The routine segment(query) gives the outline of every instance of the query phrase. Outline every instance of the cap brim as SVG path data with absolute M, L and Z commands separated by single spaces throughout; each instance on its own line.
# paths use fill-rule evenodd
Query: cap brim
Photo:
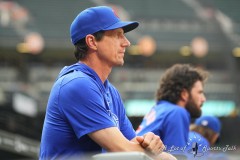
M 139 23 L 135 21 L 131 22 L 127 22 L 122 21 L 118 22 L 110 26 L 103 30 L 107 31 L 105 30 L 111 30 L 119 28 L 122 28 L 124 31 L 124 33 L 128 32 L 133 30 L 139 26 Z

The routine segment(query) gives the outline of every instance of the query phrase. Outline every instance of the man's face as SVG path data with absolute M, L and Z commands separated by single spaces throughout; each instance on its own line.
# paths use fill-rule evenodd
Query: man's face
M 201 108 L 203 104 L 206 100 L 206 98 L 203 91 L 203 85 L 201 81 L 196 81 L 198 82 L 195 82 L 191 91 L 189 94 L 189 96 L 188 101 L 186 105 L 186 108 L 190 114 L 192 118 L 196 118 L 200 117 L 202 112 Z
M 107 65 L 111 67 L 116 66 L 120 66 L 124 64 L 124 57 L 125 51 L 128 46 L 130 46 L 130 43 L 126 37 L 125 37 L 123 29 L 120 28 L 118 29 L 107 31 L 105 31 L 103 39 L 101 41 L 97 42 L 97 53 L 99 58 L 104 65 Z

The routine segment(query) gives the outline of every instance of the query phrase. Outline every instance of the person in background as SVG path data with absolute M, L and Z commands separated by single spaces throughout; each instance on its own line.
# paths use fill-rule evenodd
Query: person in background
M 189 159 L 191 159 L 194 157 L 198 158 L 199 159 L 208 159 L 211 157 L 213 157 L 213 154 L 210 154 L 210 147 L 214 146 L 219 139 L 220 134 L 221 130 L 221 123 L 219 119 L 217 117 L 213 116 L 205 115 L 206 116 L 202 116 L 196 119 L 194 123 L 190 125 L 190 129 L 188 142 L 188 146 L 186 150 L 187 150 Z M 193 150 L 194 146 L 196 151 L 197 152 L 193 153 Z
M 152 132 L 157 135 L 159 135 L 161 139 L 165 145 L 166 151 L 179 157 L 180 159 L 183 154 L 183 150 L 187 143 L 190 123 L 190 118 L 196 118 L 201 116 L 201 108 L 203 104 L 206 100 L 204 93 L 204 84 L 208 77 L 208 72 L 202 69 L 192 66 L 188 64 L 175 64 L 166 70 L 164 74 L 162 75 L 160 80 L 159 87 L 156 93 L 156 98 L 157 102 L 155 106 L 153 106 L 149 113 L 144 116 L 143 120 L 136 131 L 137 135 L 143 135 L 148 132 Z
M 219 119 L 217 117 L 213 116 L 209 116 L 205 115 L 200 117 L 195 120 L 194 124 L 190 125 L 190 129 L 192 132 L 196 132 L 200 134 L 208 140 L 209 144 L 211 146 L 215 144 L 219 138 L 221 130 L 221 123 Z
M 131 44 L 124 34 L 138 27 L 139 22 L 131 22 L 121 21 L 115 12 L 110 7 L 104 6 L 99 6 L 86 9 L 77 15 L 70 27 L 71 40 L 75 48 L 75 55 L 77 63 L 63 68 L 53 86 L 49 97 L 42 133 L 39 159 L 82 159 L 90 157 L 94 154 L 104 152 L 136 151 L 143 152 L 157 159 L 162 156 L 168 159 L 175 159 L 171 155 L 163 152 L 164 146 L 159 136 L 149 132 L 141 136 L 137 136 L 125 112 L 122 100 L 118 91 L 107 79 L 113 67 L 124 65 L 124 56 L 126 49 Z

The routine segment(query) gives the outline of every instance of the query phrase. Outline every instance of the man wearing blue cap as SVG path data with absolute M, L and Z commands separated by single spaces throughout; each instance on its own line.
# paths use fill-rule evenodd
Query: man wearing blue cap
M 194 124 L 191 124 L 190 129 L 189 135 L 188 144 L 186 151 L 189 153 L 188 156 L 189 159 L 193 159 L 195 157 L 199 159 L 207 159 L 210 157 L 209 152 L 209 148 L 214 145 L 217 141 L 220 135 L 221 128 L 221 124 L 220 120 L 216 117 L 214 116 L 207 115 L 199 117 L 195 120 Z M 196 144 L 194 149 L 193 145 L 194 143 Z M 195 153 L 192 151 L 195 150 Z
M 77 16 L 72 23 L 70 28 L 71 40 L 75 48 L 75 56 L 78 62 L 70 66 L 67 66 L 62 69 L 51 91 L 49 98 L 42 134 L 40 150 L 40 159 L 61 159 L 78 158 L 90 154 L 102 152 L 102 150 L 111 152 L 124 151 L 139 151 L 144 152 L 152 156 L 161 155 L 164 148 L 163 144 L 159 137 L 151 133 L 136 137 L 135 131 L 126 115 L 122 100 L 118 91 L 107 79 L 113 67 L 124 65 L 124 54 L 130 43 L 124 34 L 138 27 L 138 22 L 122 22 L 110 7 L 102 6 L 85 9 Z M 164 155 L 168 155 L 166 152 Z
M 220 135 L 221 128 L 221 124 L 220 120 L 216 117 L 215 116 L 211 116 L 205 115 L 206 116 L 202 116 L 196 119 L 194 124 L 190 127 L 191 130 L 199 133 L 208 140 L 208 141 L 210 145 L 214 145 L 218 139 Z

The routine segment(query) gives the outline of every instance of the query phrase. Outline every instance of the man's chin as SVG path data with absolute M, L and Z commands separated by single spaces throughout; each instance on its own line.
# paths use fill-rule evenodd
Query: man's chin
M 113 67 L 122 67 L 124 64 L 124 62 L 118 62 L 120 63 L 116 63 L 111 66 Z
M 199 110 L 199 112 L 192 113 L 191 116 L 193 118 L 199 118 L 202 114 L 202 110 Z
M 124 65 L 124 61 L 120 62 L 115 66 L 123 66 Z
M 193 107 L 189 108 L 191 107 L 187 108 L 187 109 L 190 114 L 191 118 L 199 118 L 201 116 L 202 112 L 202 110 L 200 109 L 196 110 L 196 108 L 191 108 Z

